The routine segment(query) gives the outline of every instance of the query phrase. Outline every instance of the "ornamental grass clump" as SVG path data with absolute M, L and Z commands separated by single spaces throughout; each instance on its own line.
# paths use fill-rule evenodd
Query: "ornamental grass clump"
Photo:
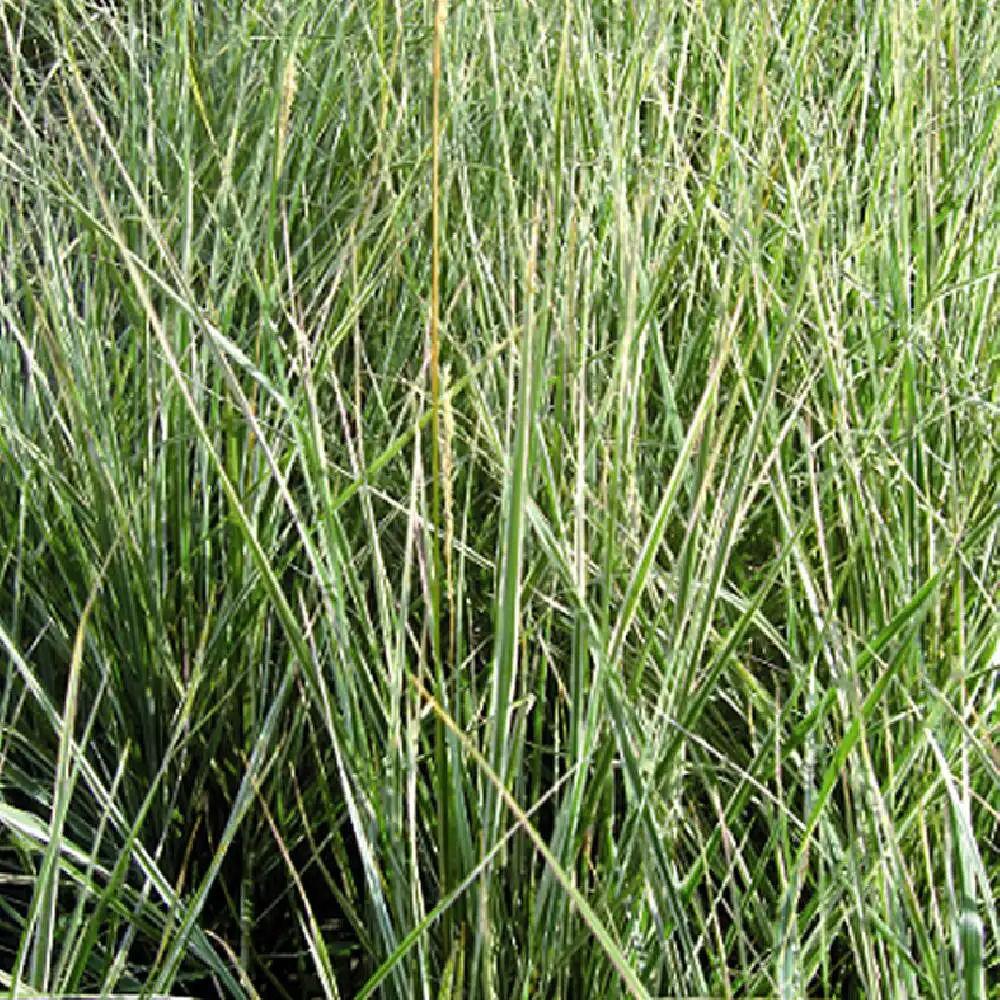
M 573 0 L 495 3 L 4 0 L 0 17 L 0 988 L 16 996 L 125 994 L 242 998 L 894 997 L 985 1000 L 1000 977 L 1000 578 L 998 206 L 1000 19 L 973 0 L 649 4 Z

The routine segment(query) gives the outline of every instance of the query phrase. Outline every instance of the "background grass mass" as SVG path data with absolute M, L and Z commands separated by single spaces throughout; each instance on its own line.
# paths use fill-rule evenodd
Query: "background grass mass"
M 1000 296 L 1000 17 L 982 0 L 509 0 L 0 0 L 0 989 L 177 993 L 196 997 L 575 998 L 595 997 L 996 998 L 1000 920 Z

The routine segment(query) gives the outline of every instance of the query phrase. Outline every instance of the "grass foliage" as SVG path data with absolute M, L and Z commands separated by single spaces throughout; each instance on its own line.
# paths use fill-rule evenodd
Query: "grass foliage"
M 687 0 L 677 3 L 612 0 L 0 0 L 0 989 L 250 998 L 880 997 L 985 1000 L 1000 981 L 1000 448 L 999 17 L 981 0 Z

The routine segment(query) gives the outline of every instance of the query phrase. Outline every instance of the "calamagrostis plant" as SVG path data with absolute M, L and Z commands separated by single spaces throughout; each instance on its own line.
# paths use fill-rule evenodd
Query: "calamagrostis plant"
M 106 992 L 243 997 L 983 997 L 998 978 L 998 485 L 997 18 L 972 0 L 789 3 L 433 2 L 162 3 L 5 0 L 0 9 L 3 110 L 0 130 L 0 985 L 19 994 Z

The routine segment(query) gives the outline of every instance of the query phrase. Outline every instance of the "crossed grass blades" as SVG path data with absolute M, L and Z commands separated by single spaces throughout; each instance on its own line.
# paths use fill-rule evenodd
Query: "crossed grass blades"
M 998 514 L 998 18 L 981 2 L 535 2 L 0 0 L 0 989 L 24 996 L 110 993 L 204 997 L 984 997 L 999 979 Z

